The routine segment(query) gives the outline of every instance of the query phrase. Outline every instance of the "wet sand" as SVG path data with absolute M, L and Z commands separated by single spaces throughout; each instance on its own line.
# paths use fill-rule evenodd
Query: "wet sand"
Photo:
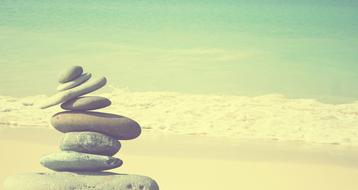
M 162 189 L 180 190 L 185 189 L 203 189 L 207 190 L 216 189 L 273 189 L 277 190 L 284 189 L 323 189 L 327 190 L 340 189 L 350 190 L 357 189 L 358 164 L 354 161 L 358 159 L 356 148 L 331 145 L 311 145 L 295 142 L 291 143 L 235 140 L 194 136 L 154 134 L 144 134 L 136 140 L 122 142 L 122 148 L 116 156 L 124 160 L 124 165 L 112 171 L 122 173 L 131 173 L 147 175 L 157 180 Z M 30 172 L 49 171 L 39 164 L 39 160 L 42 155 L 59 150 L 57 145 L 62 133 L 47 129 L 0 129 L 0 148 L 2 152 L 0 167 L 0 183 L 4 180 L 6 176 L 17 173 Z

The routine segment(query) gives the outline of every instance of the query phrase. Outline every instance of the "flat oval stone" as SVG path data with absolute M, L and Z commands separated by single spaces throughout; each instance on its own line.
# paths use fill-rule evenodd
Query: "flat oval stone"
M 51 119 L 51 123 L 54 128 L 64 133 L 71 132 L 90 131 L 102 133 L 113 137 L 118 140 L 126 140 L 133 139 L 139 136 L 141 132 L 141 129 L 138 123 L 131 119 L 123 116 L 113 114 L 97 112 L 82 112 L 70 111 L 66 111 L 55 114 Z
M 66 69 L 59 73 L 58 80 L 58 82 L 63 83 L 65 83 L 73 80 L 77 78 L 82 74 L 83 70 L 84 69 L 80 66 L 73 66 Z
M 105 85 L 107 81 L 105 77 L 100 77 L 102 78 L 93 79 L 81 85 L 65 91 L 60 92 L 49 98 L 44 101 L 40 106 L 41 109 L 44 109 L 53 106 L 57 105 L 75 98 L 92 92 L 97 90 L 101 88 Z
M 57 87 L 57 91 L 62 91 L 70 89 L 80 85 L 85 82 L 91 78 L 91 73 L 85 73 L 83 74 L 77 78 L 71 81 L 61 84 Z
M 150 178 L 145 176 L 124 174 L 119 174 L 107 172 L 78 172 L 74 173 L 70 172 L 53 172 L 51 173 L 34 173 L 20 174 L 8 177 L 4 182 L 4 186 L 5 190 L 90 190 L 88 189 L 95 190 L 159 190 L 158 184 L 154 180 Z
M 94 96 L 86 96 L 82 97 L 79 97 L 68 101 L 62 104 L 61 107 L 62 108 L 66 110 L 80 111 L 93 110 L 108 107 L 110 104 L 111 106 L 111 101 L 108 99 L 104 97 Z
M 42 157 L 40 163 L 47 168 L 56 171 L 99 171 L 111 169 L 116 168 L 121 166 L 123 162 L 120 159 L 108 156 L 90 154 L 71 151 L 62 151 L 53 153 L 46 156 Z
M 121 144 L 115 139 L 109 136 L 100 133 L 94 132 L 69 132 L 64 135 L 60 142 L 60 146 L 61 150 L 68 151 L 73 151 L 85 153 L 112 156 L 118 152 L 120 148 Z

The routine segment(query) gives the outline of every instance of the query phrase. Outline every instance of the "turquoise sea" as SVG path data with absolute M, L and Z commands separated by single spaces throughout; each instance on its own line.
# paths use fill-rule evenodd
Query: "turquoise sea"
M 183 0 L 106 0 L 100 1 L 78 0 L 0 0 L 0 95 L 17 96 L 26 96 L 42 94 L 52 94 L 55 90 L 57 73 L 67 65 L 81 65 L 94 74 L 107 76 L 111 85 L 121 88 L 128 88 L 134 91 L 168 91 L 205 94 L 248 95 L 262 95 L 274 93 L 294 98 L 315 98 L 321 101 L 336 103 L 350 102 L 358 99 L 358 0 L 303 0 L 299 1 L 287 0 L 255 0 L 251 1 L 235 0 L 214 1 L 210 0 L 193 1 Z

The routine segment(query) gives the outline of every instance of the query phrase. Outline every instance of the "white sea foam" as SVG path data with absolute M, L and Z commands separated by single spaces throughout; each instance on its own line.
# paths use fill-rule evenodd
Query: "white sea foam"
M 161 132 L 167 133 L 201 135 L 245 139 L 258 139 L 284 141 L 302 141 L 310 143 L 316 143 L 350 145 L 358 145 L 358 102 L 338 105 L 326 104 L 310 99 L 289 99 L 281 95 L 269 95 L 252 97 L 219 95 L 195 95 L 170 92 L 133 92 L 123 89 L 113 89 L 112 93 L 98 94 L 110 98 L 113 104 L 102 112 L 111 112 L 132 118 L 139 122 L 145 131 L 150 133 Z M 49 117 L 60 110 L 59 106 L 44 110 L 39 109 L 36 105 L 47 96 L 37 96 L 18 98 L 0 96 L 0 127 L 49 127 Z

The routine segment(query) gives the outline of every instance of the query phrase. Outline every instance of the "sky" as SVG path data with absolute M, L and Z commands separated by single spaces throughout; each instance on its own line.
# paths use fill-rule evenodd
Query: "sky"
M 218 1 L 148 0 L 116 1 L 112 0 L 96 1 L 75 0 L 71 1 L 17 0 L 0 0 L 0 95 L 22 96 L 26 95 L 47 94 L 55 90 L 57 73 L 65 67 L 71 65 L 83 65 L 85 69 L 94 74 L 107 76 L 114 87 L 125 87 L 137 91 L 175 91 L 189 93 L 251 95 L 278 93 L 289 97 L 316 98 L 329 102 L 358 100 L 358 10 L 358 1 L 339 0 L 296 1 L 288 0 Z

